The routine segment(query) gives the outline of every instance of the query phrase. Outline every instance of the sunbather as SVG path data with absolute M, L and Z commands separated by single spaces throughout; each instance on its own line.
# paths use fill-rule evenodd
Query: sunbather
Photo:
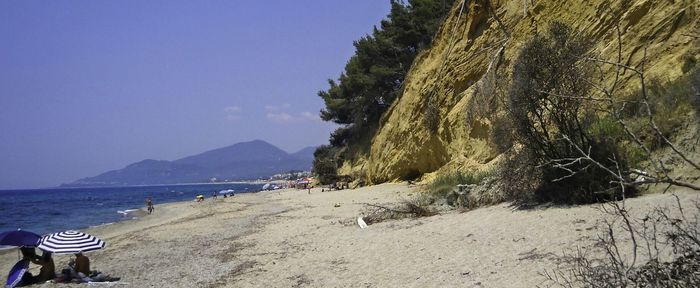
M 91 274 L 90 267 L 90 263 L 89 258 L 85 256 L 81 253 L 76 253 L 75 266 L 74 268 L 76 273 L 83 273 L 84 276 L 80 277 L 86 277 L 90 275 Z
M 47 281 L 52 280 L 56 277 L 55 270 L 55 266 L 50 252 L 44 251 L 41 257 L 36 257 L 28 259 L 34 263 L 41 266 L 39 275 L 35 276 L 31 278 L 31 283 L 42 283 Z

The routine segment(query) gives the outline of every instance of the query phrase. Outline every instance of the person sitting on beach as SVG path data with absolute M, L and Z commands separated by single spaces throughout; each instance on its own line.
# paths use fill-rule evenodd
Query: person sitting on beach
M 71 281 L 76 282 L 90 282 L 93 280 L 89 276 L 91 275 L 89 258 L 83 255 L 81 252 L 74 254 L 77 257 L 74 259 L 71 258 L 68 264 L 68 267 L 62 270 L 63 277 L 62 281 L 67 282 Z
M 82 278 L 86 277 L 91 274 L 90 267 L 90 262 L 89 258 L 85 256 L 81 253 L 76 253 L 75 264 L 75 265 L 74 269 L 77 275 Z M 80 275 L 81 272 L 84 276 Z
M 36 264 L 41 266 L 39 275 L 32 277 L 30 283 L 43 283 L 47 281 L 52 280 L 56 277 L 55 271 L 55 267 L 54 262 L 51 255 L 51 252 L 44 251 L 41 257 L 38 256 L 28 259 L 32 262 Z
M 24 246 L 20 248 L 20 249 L 22 256 L 23 259 L 30 260 L 35 258 L 39 256 L 37 255 L 34 247 L 28 247 Z
M 90 262 L 89 258 L 80 252 L 75 254 L 76 258 L 69 261 L 69 267 L 63 270 L 63 281 L 66 282 L 81 283 L 113 281 L 118 281 L 121 279 L 117 277 L 112 277 L 104 273 L 97 271 L 90 270 Z

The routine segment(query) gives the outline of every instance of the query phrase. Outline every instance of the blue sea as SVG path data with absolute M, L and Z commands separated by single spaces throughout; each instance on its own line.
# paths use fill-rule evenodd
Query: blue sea
M 213 193 L 231 189 L 238 193 L 259 191 L 264 184 L 195 184 L 189 185 L 115 187 L 85 188 L 64 188 L 20 190 L 0 190 L 0 231 L 15 230 L 19 228 L 39 234 L 44 234 L 74 229 L 82 229 L 94 226 L 131 219 L 133 218 L 117 212 L 126 210 L 144 208 L 145 199 L 151 196 L 155 205 L 165 203 L 192 200 L 199 194 L 204 194 L 208 200 Z

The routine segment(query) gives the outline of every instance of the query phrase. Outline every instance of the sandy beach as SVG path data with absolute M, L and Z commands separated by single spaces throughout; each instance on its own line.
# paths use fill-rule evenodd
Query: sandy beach
M 558 266 L 556 257 L 568 250 L 591 245 L 598 231 L 595 226 L 604 216 L 594 205 L 517 210 L 507 204 L 477 209 L 470 212 L 448 211 L 432 217 L 384 221 L 360 230 L 354 219 L 367 211 L 365 203 L 388 205 L 410 198 L 421 189 L 403 184 L 386 184 L 350 190 L 323 192 L 319 189 L 308 190 L 284 190 L 238 195 L 231 198 L 207 199 L 204 203 L 186 202 L 157 205 L 155 213 L 132 220 L 86 230 L 108 242 L 105 249 L 89 253 L 92 268 L 122 279 L 118 282 L 99 285 L 125 287 L 495 287 L 534 287 L 546 280 L 540 273 Z M 654 194 L 627 200 L 632 212 L 642 213 L 658 205 L 672 205 L 676 201 L 670 194 Z M 0 252 L 0 271 L 7 271 L 18 258 L 16 250 Z M 689 206 L 697 197 L 697 193 L 679 193 L 680 199 Z M 67 264 L 69 256 L 56 255 L 55 261 L 58 271 Z M 33 287 L 67 287 L 87 284 L 57 284 L 47 283 Z M 30 272 L 38 273 L 38 266 L 32 264 Z

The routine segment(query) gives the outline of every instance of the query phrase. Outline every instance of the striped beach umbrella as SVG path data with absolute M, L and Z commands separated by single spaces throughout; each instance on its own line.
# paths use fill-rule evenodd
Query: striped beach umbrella
M 76 231 L 65 231 L 63 232 L 54 233 L 43 237 L 40 241 L 37 247 L 42 250 L 59 254 L 63 254 L 85 252 L 101 249 L 105 247 L 105 242 L 94 236 L 84 233 Z

